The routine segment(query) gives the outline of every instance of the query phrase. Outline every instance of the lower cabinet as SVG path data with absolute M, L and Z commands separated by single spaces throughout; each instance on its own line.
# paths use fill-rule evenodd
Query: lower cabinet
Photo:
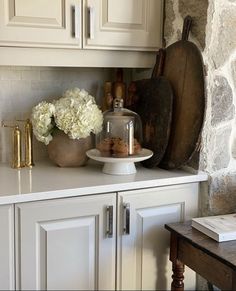
M 14 205 L 4 205 L 0 207 L 0 227 L 1 231 L 0 248 L 0 290 L 15 290 L 14 267 Z
M 169 261 L 169 234 L 164 228 L 165 223 L 187 220 L 197 215 L 198 203 L 198 183 L 188 184 L 122 192 L 36 202 L 15 204 L 16 279 L 16 289 L 23 290 L 164 290 L 170 289 L 171 279 L 171 265 Z M 186 270 L 185 288 L 188 290 L 195 289 L 195 275 L 191 270 Z
M 181 185 L 123 192 L 119 196 L 119 202 L 118 221 L 121 222 L 118 226 L 118 243 L 117 247 L 118 251 L 117 286 L 118 290 L 170 290 L 171 284 L 172 266 L 169 260 L 169 234 L 164 228 L 164 224 L 172 222 L 178 222 L 190 219 L 197 216 L 198 208 L 198 184 Z M 185 290 L 195 290 L 196 281 L 194 272 L 187 268 L 185 269 Z
M 112 221 L 111 217 L 113 208 L 113 216 L 116 217 L 116 194 L 111 194 L 107 195 L 91 196 L 74 198 L 60 199 L 50 201 L 23 203 L 16 206 L 16 288 L 22 290 L 115 290 L 116 231 L 116 227 L 115 220 Z M 107 222 L 106 218 L 111 221 L 112 225 Z M 109 206 L 110 212 L 106 211 Z M 109 229 L 110 233 L 106 233 Z

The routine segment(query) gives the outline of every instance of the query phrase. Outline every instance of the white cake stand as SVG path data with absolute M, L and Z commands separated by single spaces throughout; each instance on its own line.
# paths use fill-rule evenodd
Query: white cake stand
M 149 158 L 153 155 L 153 151 L 146 149 L 142 149 L 140 153 L 139 154 L 128 157 L 123 158 L 105 157 L 101 156 L 101 152 L 96 149 L 91 149 L 86 152 L 87 156 L 92 159 L 97 161 L 104 162 L 103 170 L 102 170 L 104 174 L 119 175 L 123 175 L 132 174 L 136 173 L 136 168 L 134 162 L 139 162 L 145 160 Z

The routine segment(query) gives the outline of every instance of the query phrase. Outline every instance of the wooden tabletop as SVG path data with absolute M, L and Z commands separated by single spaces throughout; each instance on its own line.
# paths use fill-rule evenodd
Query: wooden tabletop
M 176 223 L 166 224 L 165 227 L 168 230 L 175 233 L 185 239 L 195 247 L 200 249 L 209 254 L 213 257 L 227 265 L 232 269 L 236 270 L 236 240 L 225 242 L 221 242 L 219 243 L 195 229 L 191 225 L 191 221 L 181 223 Z

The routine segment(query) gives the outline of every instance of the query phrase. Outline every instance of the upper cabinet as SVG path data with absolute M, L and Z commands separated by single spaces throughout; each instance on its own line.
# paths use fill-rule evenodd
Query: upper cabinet
M 27 0 L 0 0 L 0 42 L 1 46 L 11 46 L 34 47 L 59 47 L 82 48 L 81 33 L 81 24 L 79 19 L 82 19 L 81 14 L 81 1 L 77 0 L 50 0 L 52 1 L 42 0 L 33 1 Z
M 130 50 L 155 50 L 162 45 L 162 14 L 163 9 L 161 0 L 110 0 L 85 0 L 83 10 L 85 15 L 83 24 L 84 42 L 83 47 L 87 49 L 99 48 Z
M 0 61 L 0 65 L 53 65 L 58 66 L 62 65 L 73 66 L 117 66 L 116 57 L 119 61 L 118 67 L 154 67 L 154 54 L 162 45 L 163 13 L 163 0 L 68 0 L 39 0 L 35 1 L 25 0 L 0 0 L 0 54 L 4 57 Z M 110 59 L 108 63 L 105 58 Z

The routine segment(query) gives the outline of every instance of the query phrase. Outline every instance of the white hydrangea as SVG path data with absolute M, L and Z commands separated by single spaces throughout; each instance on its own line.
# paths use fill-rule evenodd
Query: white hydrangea
M 46 144 L 47 145 L 52 140 L 52 136 L 51 133 L 54 126 L 53 121 L 53 116 L 55 112 L 55 106 L 52 104 L 44 101 L 35 106 L 32 110 L 32 116 L 31 116 L 34 134 L 38 140 Z
M 72 139 L 86 138 L 92 133 L 97 134 L 102 130 L 103 114 L 96 104 L 94 97 L 90 95 L 87 91 L 75 88 L 72 90 L 67 90 L 60 99 L 54 101 L 53 104 L 45 102 L 42 102 L 33 109 L 32 118 L 34 133 L 37 139 L 47 144 L 49 143 L 52 138 L 51 132 L 54 126 L 63 131 Z
M 73 139 L 86 138 L 92 133 L 96 134 L 100 132 L 102 128 L 103 117 L 102 113 L 97 106 L 94 98 L 88 92 L 84 90 L 80 90 L 79 88 L 74 88 L 76 89 L 66 91 L 61 99 L 54 102 L 55 108 L 55 122 L 58 128 L 64 131 L 69 137 Z

